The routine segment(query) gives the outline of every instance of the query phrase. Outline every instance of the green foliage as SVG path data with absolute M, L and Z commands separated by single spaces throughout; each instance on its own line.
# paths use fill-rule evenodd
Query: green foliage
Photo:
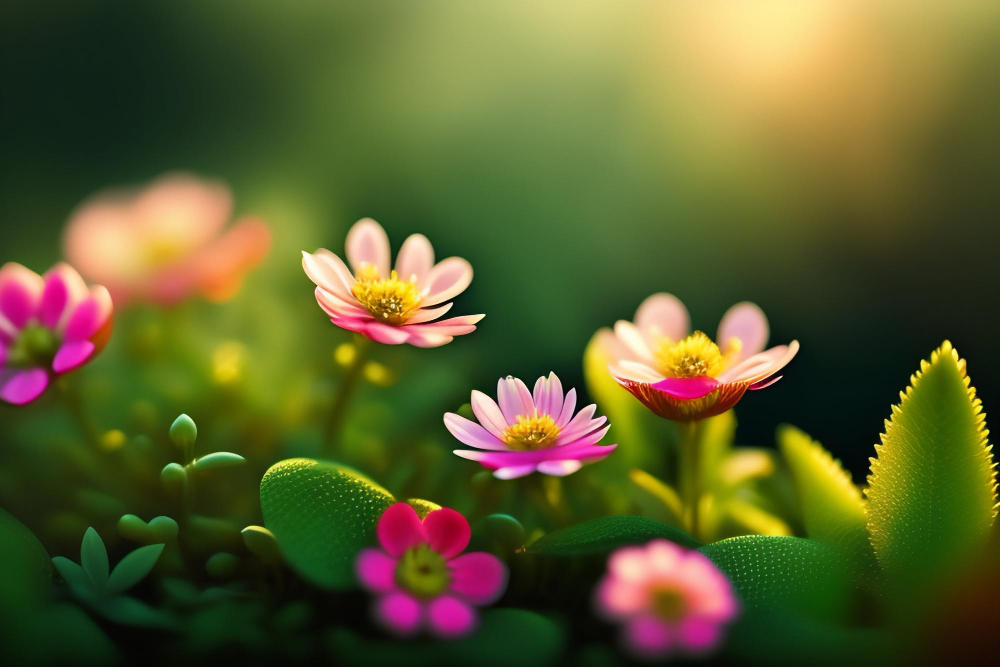
M 685 547 L 697 548 L 701 543 L 677 528 L 640 516 L 622 515 L 595 519 L 547 534 L 526 547 L 528 552 L 554 556 L 569 556 L 605 553 L 624 545 L 644 543 L 650 540 L 660 538 L 669 540 Z
M 146 544 L 153 544 L 171 542 L 178 537 L 179 528 L 177 522 L 166 516 L 156 516 L 147 523 L 137 516 L 132 514 L 127 514 L 122 516 L 118 523 L 118 532 L 123 538 Z
M 195 458 L 191 465 L 194 469 L 200 471 L 216 468 L 231 467 L 245 463 L 245 458 L 235 453 L 225 452 L 214 452 L 201 457 Z
M 197 439 L 197 428 L 194 421 L 187 414 L 182 414 L 175 419 L 169 430 L 170 439 L 176 446 L 186 452 L 192 449 Z
M 500 549 L 501 553 L 507 554 L 515 552 L 523 546 L 526 538 L 525 528 L 516 518 L 506 514 L 493 514 L 486 517 L 485 523 L 486 531 Z
M 425 518 L 429 513 L 438 509 L 441 509 L 441 505 L 425 500 L 417 498 L 411 498 L 405 501 L 414 508 L 421 519 Z
M 849 591 L 849 581 L 841 560 L 833 550 L 813 540 L 794 537 L 752 535 L 729 538 L 700 548 L 730 579 L 748 610 L 772 610 L 801 612 L 824 618 L 837 619 L 842 615 Z
M 870 536 L 878 561 L 898 590 L 919 590 L 922 584 L 967 553 L 971 547 L 987 535 L 996 513 L 996 482 L 981 403 L 970 386 L 965 363 L 947 340 L 911 378 L 911 384 L 901 395 L 901 404 L 894 406 L 872 463 L 867 492 Z
M 109 564 L 108 555 L 103 541 L 93 527 L 87 529 L 82 542 L 81 551 L 81 565 L 96 590 L 101 591 L 105 588 L 109 577 Z
M 248 526 L 241 531 L 241 534 L 245 545 L 249 551 L 258 557 L 266 564 L 273 564 L 279 562 L 281 558 L 279 546 L 272 532 L 266 528 L 259 526 Z
M 276 464 L 268 470 L 261 482 L 260 495 L 265 524 L 273 533 L 287 562 L 303 577 L 318 586 L 330 589 L 347 589 L 355 585 L 353 562 L 358 550 L 373 540 L 377 519 L 395 501 L 390 493 L 358 472 L 338 464 L 310 459 L 289 459 Z
M 227 579 L 232 577 L 236 572 L 240 563 L 240 559 L 233 554 L 225 552 L 214 553 L 206 562 L 205 568 L 209 575 L 217 579 Z
M 151 572 L 162 552 L 165 545 L 161 543 L 141 547 L 131 552 L 122 559 L 111 573 L 105 591 L 105 595 L 114 596 L 120 594 L 137 584 Z

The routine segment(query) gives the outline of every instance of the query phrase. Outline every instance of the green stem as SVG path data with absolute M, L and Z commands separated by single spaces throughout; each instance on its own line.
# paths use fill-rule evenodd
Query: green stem
M 677 424 L 680 437 L 680 448 L 679 452 L 680 460 L 680 484 L 684 505 L 686 526 L 689 532 L 693 537 L 698 538 L 700 533 L 699 506 L 701 497 L 699 452 L 700 444 L 698 421 Z
M 82 400 L 74 384 L 68 378 L 64 378 L 60 385 L 60 395 L 69 414 L 83 439 L 95 450 L 100 449 L 100 439 L 99 430 L 92 420 L 88 417 L 83 406 Z
M 343 426 L 345 415 L 351 399 L 362 378 L 364 366 L 367 360 L 367 353 L 371 343 L 368 339 L 358 336 L 354 343 L 355 355 L 344 376 L 328 416 L 324 438 L 327 448 L 331 451 L 335 448 L 337 439 Z

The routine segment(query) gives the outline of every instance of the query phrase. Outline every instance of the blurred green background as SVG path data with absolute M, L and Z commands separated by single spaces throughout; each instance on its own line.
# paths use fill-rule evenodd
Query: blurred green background
M 441 257 L 456 254 L 471 260 L 477 276 L 453 312 L 488 314 L 477 332 L 442 349 L 401 353 L 458 376 L 447 393 L 418 397 L 433 419 L 508 373 L 530 380 L 553 369 L 569 384 L 582 385 L 581 353 L 595 329 L 631 316 L 642 299 L 656 291 L 673 291 L 689 305 L 695 326 L 712 333 L 726 307 L 745 298 L 761 304 L 771 320 L 773 343 L 799 339 L 803 348 L 779 385 L 748 397 L 738 408 L 741 442 L 768 445 L 778 422 L 793 422 L 826 444 L 861 480 L 889 407 L 923 358 L 948 337 L 965 358 L 989 416 L 1000 406 L 1000 357 L 996 348 L 1000 129 L 1000 7 L 995 3 L 775 2 L 280 2 L 2 3 L 0 41 L 4 103 L 0 107 L 0 217 L 3 227 L 0 261 L 19 261 L 40 272 L 61 257 L 61 226 L 81 199 L 109 185 L 145 182 L 164 171 L 183 169 L 229 181 L 240 212 L 263 215 L 276 232 L 273 253 L 233 304 L 218 307 L 205 338 L 252 340 L 248 370 L 267 379 L 330 363 L 333 346 L 349 339 L 326 321 L 299 266 L 299 250 L 326 247 L 341 253 L 346 228 L 363 215 L 382 222 L 396 248 L 409 233 L 425 232 Z M 131 369 L 110 352 L 83 371 L 129 387 Z M 275 382 L 263 400 L 285 401 L 288 383 Z M 419 379 L 402 386 L 420 394 Z

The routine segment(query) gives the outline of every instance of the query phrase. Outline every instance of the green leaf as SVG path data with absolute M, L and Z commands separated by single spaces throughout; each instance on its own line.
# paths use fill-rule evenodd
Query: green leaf
M 245 463 L 245 458 L 235 453 L 225 452 L 214 452 L 198 458 L 193 461 L 192 465 L 195 470 L 205 470 L 217 468 L 230 467 Z
M 31 531 L 12 515 L 0 508 L 0 616 L 4 616 L 5 612 L 21 615 L 26 606 L 40 604 L 47 594 L 52 578 L 52 567 L 51 560 L 43 546 Z
M 171 518 L 164 516 L 158 516 L 146 522 L 136 515 L 126 514 L 121 517 L 118 523 L 118 531 L 123 538 L 146 544 L 163 543 L 173 541 L 177 537 L 179 530 L 178 523 Z
M 919 590 L 927 578 L 945 570 L 987 535 L 996 513 L 996 477 L 981 405 L 966 375 L 966 364 L 946 340 L 914 376 L 886 424 L 868 479 L 868 527 L 874 551 L 882 568 L 901 590 Z
M 835 552 L 822 544 L 809 539 L 793 537 L 751 535 L 729 538 L 700 548 L 732 582 L 748 610 L 790 610 L 827 618 L 838 618 L 842 616 L 850 588 L 843 565 Z
M 218 579 L 229 579 L 235 574 L 240 564 L 240 559 L 233 554 L 225 552 L 220 552 L 212 555 L 206 562 L 205 568 L 211 577 Z
M 621 515 L 595 519 L 547 534 L 528 546 L 526 550 L 529 552 L 555 556 L 567 556 L 605 553 L 624 545 L 644 543 L 657 538 L 666 539 L 686 547 L 695 548 L 701 544 L 691 536 L 676 528 L 645 517 L 628 515 Z
M 720 470 L 732 450 L 736 428 L 736 421 L 734 411 L 730 410 L 719 415 L 698 422 L 699 451 L 698 456 L 700 485 L 703 490 L 715 489 L 720 483 Z
M 101 602 L 92 608 L 109 620 L 122 625 L 140 627 L 170 629 L 176 625 L 174 619 L 164 611 L 154 608 L 135 598 L 120 595 Z
M 505 553 L 513 553 L 524 545 L 526 534 L 523 525 L 515 518 L 507 514 L 496 513 L 486 517 L 485 522 L 486 531 L 489 535 Z
M 165 544 L 153 544 L 136 549 L 124 557 L 116 566 L 111 574 L 107 583 L 106 593 L 113 596 L 122 593 L 138 583 L 149 574 L 159 558 L 164 548 Z
M 273 564 L 278 562 L 281 558 L 279 548 L 276 539 L 271 531 L 261 526 L 248 526 L 241 531 L 244 543 L 248 550 L 259 558 L 266 564 Z
M 81 566 L 74 562 L 66 558 L 57 556 L 52 558 L 51 561 L 56 570 L 70 588 L 74 595 L 78 597 L 91 597 L 95 595 L 97 591 L 91 579 Z
M 683 525 L 683 504 L 678 494 L 674 488 L 638 467 L 629 471 L 630 484 L 628 488 L 630 495 L 640 508 L 644 514 L 654 519 L 670 525 L 679 526 Z
M 351 588 L 355 582 L 353 563 L 357 552 L 373 540 L 376 523 L 382 514 L 394 501 L 393 496 L 370 479 L 351 469 L 335 463 L 306 459 L 291 459 L 277 463 L 268 470 L 261 482 L 261 503 L 265 524 L 273 533 L 287 562 L 305 579 L 321 587 L 340 590 Z
M 104 543 L 94 528 L 90 526 L 85 533 L 81 548 L 81 565 L 91 580 L 96 590 L 100 592 L 104 590 L 109 576 L 109 564 L 107 552 Z
M 441 506 L 431 501 L 417 498 L 411 498 L 405 501 L 414 508 L 421 519 L 425 518 L 430 512 L 441 509 Z
M 777 441 L 794 479 L 808 537 L 828 546 L 843 554 L 850 559 L 855 568 L 870 568 L 876 565 L 867 530 L 867 513 L 861 491 L 852 481 L 850 476 L 824 448 L 799 429 L 789 425 L 784 425 L 778 428 Z

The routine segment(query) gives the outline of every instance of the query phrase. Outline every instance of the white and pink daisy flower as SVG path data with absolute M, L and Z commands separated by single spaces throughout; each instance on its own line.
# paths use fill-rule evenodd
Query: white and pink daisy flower
M 690 319 L 684 304 L 672 294 L 658 293 L 647 298 L 638 308 L 634 322 L 617 321 L 613 333 L 606 329 L 598 335 L 605 352 L 613 361 L 609 369 L 618 382 L 657 415 L 667 419 L 686 422 L 707 418 L 729 410 L 742 398 L 746 391 L 765 388 L 781 378 L 775 375 L 792 360 L 800 347 L 797 341 L 764 350 L 769 334 L 767 319 L 759 307 L 749 302 L 737 303 L 725 313 L 719 325 L 716 342 L 700 331 L 690 332 Z
M 471 391 L 471 408 L 479 423 L 474 422 L 453 413 L 445 413 L 444 420 L 446 427 L 459 440 L 476 450 L 454 450 L 455 455 L 481 463 L 500 479 L 512 479 L 538 472 L 549 475 L 566 476 L 580 469 L 583 464 L 602 460 L 616 448 L 616 444 L 602 446 L 597 444 L 609 430 L 605 416 L 595 418 L 596 406 L 592 404 L 575 413 L 577 391 L 573 387 L 564 395 L 562 384 L 554 372 L 547 377 L 541 377 L 536 381 L 533 395 L 520 379 L 509 376 L 499 379 L 497 392 L 499 404 L 482 392 Z
M 643 546 L 623 547 L 614 552 L 609 559 L 607 571 L 595 590 L 595 605 L 599 614 L 612 621 L 623 623 L 622 642 L 633 653 L 642 658 L 659 658 L 672 653 L 704 654 L 712 650 L 721 640 L 725 626 L 738 616 L 740 606 L 729 580 L 707 557 L 697 551 L 685 549 L 667 540 L 654 540 Z
M 59 263 L 42 276 L 17 263 L 6 263 L 0 270 L 0 400 L 15 405 L 22 405 L 32 402 L 42 394 L 55 376 L 67 373 L 88 362 L 102 350 L 111 335 L 113 302 L 107 290 L 99 285 L 89 289 L 77 272 L 67 264 Z
M 395 269 L 390 269 L 390 244 L 384 229 L 375 221 L 367 218 L 356 222 L 348 232 L 345 245 L 347 259 L 354 272 L 335 254 L 323 248 L 312 254 L 303 251 L 303 268 L 316 286 L 315 295 L 320 306 L 337 326 L 384 344 L 409 344 L 420 347 L 437 347 L 451 342 L 454 336 L 471 333 L 484 315 L 470 315 L 438 320 L 454 305 L 449 301 L 469 287 L 473 274 L 472 266 L 463 258 L 451 257 L 436 263 L 433 248 L 425 236 L 416 233 L 405 240 L 396 258 Z

